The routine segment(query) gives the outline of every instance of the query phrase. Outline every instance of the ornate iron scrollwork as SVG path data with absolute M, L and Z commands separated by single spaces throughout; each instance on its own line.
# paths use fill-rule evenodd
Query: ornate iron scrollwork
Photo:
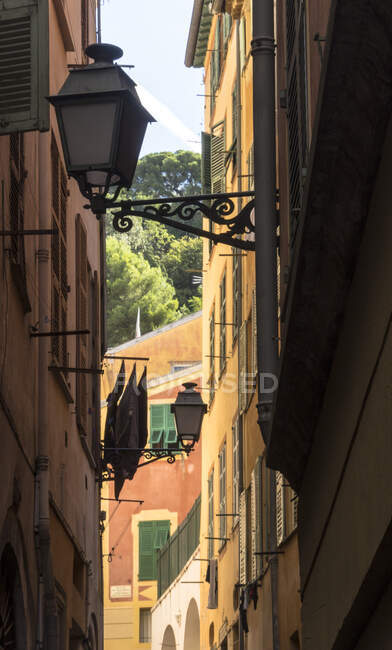
M 116 231 L 122 233 L 130 231 L 132 227 L 132 216 L 142 217 L 162 223 L 189 233 L 210 239 L 215 243 L 222 243 L 245 250 L 254 250 L 255 246 L 254 241 L 240 239 L 241 235 L 255 234 L 255 225 L 252 219 L 252 212 L 254 208 L 254 192 L 238 192 L 233 193 L 205 195 L 185 197 L 173 197 L 162 199 L 158 199 L 112 202 L 107 202 L 107 210 L 117 210 L 113 214 L 113 226 Z M 193 219 L 201 216 L 221 227 L 220 232 L 214 232 L 212 228 L 205 230 L 190 223 Z M 234 198 L 251 198 L 248 202 L 236 215 Z
M 138 464 L 138 468 L 150 464 L 159 460 L 164 459 L 170 464 L 176 463 L 176 454 L 183 452 L 188 456 L 192 449 L 186 447 L 182 447 L 179 449 L 157 448 L 157 449 L 148 448 L 140 449 L 133 449 L 123 448 L 112 450 L 120 452 L 124 451 L 131 452 L 137 452 L 146 459 L 144 462 Z M 111 465 L 106 465 L 102 468 L 101 475 L 101 481 L 110 481 L 115 479 L 115 470 Z

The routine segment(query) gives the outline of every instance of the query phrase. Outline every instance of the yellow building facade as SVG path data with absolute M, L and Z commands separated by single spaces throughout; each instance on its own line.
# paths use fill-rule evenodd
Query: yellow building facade
M 242 648 L 270 650 L 273 646 L 273 610 L 279 614 L 275 618 L 279 627 L 280 647 L 285 650 L 299 647 L 299 581 L 296 524 L 297 511 L 295 494 L 279 474 L 271 473 L 266 466 L 264 445 L 257 420 L 257 334 L 262 337 L 263 333 L 256 331 L 255 252 L 221 245 L 211 245 L 206 239 L 203 251 L 203 397 L 210 405 L 203 424 L 203 439 L 200 558 L 216 561 L 218 580 L 217 602 L 211 603 L 211 584 L 205 582 L 206 564 L 201 562 L 201 648 Z M 187 66 L 205 66 L 205 120 L 202 155 L 204 191 L 212 193 L 250 191 L 254 188 L 253 165 L 253 136 L 252 65 L 250 46 L 252 28 L 251 1 L 195 3 L 186 55 Z M 276 488 L 276 531 L 279 555 L 271 553 L 271 480 Z M 241 199 L 237 199 L 238 209 L 242 206 Z
M 185 518 L 200 493 L 201 447 L 200 442 L 189 456 L 179 453 L 174 464 L 170 464 L 164 459 L 138 469 L 132 481 L 126 481 L 120 495 L 121 504 L 115 502 L 111 482 L 104 482 L 102 492 L 102 509 L 106 512 L 103 537 L 104 613 L 104 650 L 121 650 L 132 647 L 138 650 L 146 650 L 151 647 L 151 611 L 157 600 L 157 552 Z M 197 312 L 110 350 L 107 354 L 120 360 L 107 360 L 102 382 L 102 395 L 104 399 L 113 388 L 121 365 L 121 357 L 145 357 L 136 363 L 138 380 L 146 365 L 147 371 L 149 435 L 147 447 L 169 447 L 174 445 L 175 429 L 170 408 L 184 382 L 193 382 L 200 387 L 202 383 L 201 350 L 201 313 Z M 127 381 L 134 365 L 134 360 L 125 360 Z M 102 423 L 106 416 L 106 402 L 102 402 Z M 139 504 L 126 499 L 141 499 Z M 140 463 L 146 462 L 142 456 Z

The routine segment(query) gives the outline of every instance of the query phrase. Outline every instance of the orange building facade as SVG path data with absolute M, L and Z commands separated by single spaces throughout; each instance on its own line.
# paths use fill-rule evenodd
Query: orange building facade
M 174 464 L 169 464 L 164 458 L 138 469 L 132 481 L 126 481 L 120 495 L 120 504 L 115 502 L 111 482 L 104 483 L 102 493 L 102 509 L 106 511 L 105 530 L 103 538 L 104 572 L 105 650 L 121 650 L 130 647 L 140 649 L 150 648 L 151 639 L 151 610 L 157 599 L 157 551 L 185 518 L 200 492 L 201 448 L 200 442 L 188 457 L 179 453 Z M 184 382 L 193 382 L 201 387 L 201 313 L 196 313 L 110 350 L 107 355 L 114 356 L 148 357 L 148 361 L 137 361 L 137 375 L 139 379 L 145 364 L 147 369 L 149 436 L 147 447 L 175 447 L 175 427 L 170 408 Z M 103 398 L 113 389 L 121 361 L 107 360 L 101 393 Z M 129 359 L 126 363 L 126 381 L 135 362 Z M 121 499 L 140 499 L 141 503 L 128 502 Z M 102 412 L 104 421 L 106 407 L 103 401 Z M 147 462 L 141 457 L 140 463 Z

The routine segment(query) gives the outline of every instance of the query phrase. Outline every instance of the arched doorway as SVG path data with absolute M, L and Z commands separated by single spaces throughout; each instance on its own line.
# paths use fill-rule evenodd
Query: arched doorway
M 198 607 L 195 599 L 192 599 L 189 604 L 187 612 L 185 625 L 184 644 L 184 650 L 200 650 L 200 621 Z
M 161 646 L 162 650 L 166 650 L 172 648 L 173 648 L 173 650 L 177 647 L 174 633 L 173 628 L 169 625 L 168 625 L 165 630 L 165 631 Z
M 21 584 L 17 560 L 10 544 L 7 544 L 2 555 L 0 565 L 0 647 L 9 650 L 25 650 L 27 646 L 26 635 L 26 623 L 22 589 Z

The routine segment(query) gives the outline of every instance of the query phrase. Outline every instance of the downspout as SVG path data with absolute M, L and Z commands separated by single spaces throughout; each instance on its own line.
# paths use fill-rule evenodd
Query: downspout
M 241 78 L 240 39 L 240 20 L 236 19 L 236 83 L 238 128 L 237 129 L 237 188 L 239 192 L 242 191 L 242 140 L 241 121 L 242 117 L 241 88 Z M 237 339 L 238 352 L 237 356 L 238 364 L 238 377 L 240 377 L 241 369 L 241 364 L 239 346 L 240 329 L 242 321 L 242 300 L 243 296 L 242 285 L 242 259 L 240 255 L 238 261 L 239 277 L 237 315 L 238 322 Z M 241 493 L 243 486 L 243 418 L 238 415 L 239 460 L 239 493 Z M 245 635 L 241 621 L 241 617 L 239 617 L 239 650 L 245 650 Z M 238 414 L 240 410 L 241 398 L 241 382 L 238 382 Z M 240 211 L 242 202 L 242 198 L 238 198 L 238 210 Z M 240 249 L 234 249 L 234 255 L 239 254 Z M 238 544 L 238 551 L 240 555 L 240 544 Z M 240 557 L 239 558 L 239 567 L 240 565 Z
M 57 608 L 51 557 L 50 538 L 49 483 L 49 443 L 48 400 L 48 371 L 49 337 L 42 336 L 38 340 L 38 453 L 36 461 L 36 479 L 37 499 L 36 530 L 38 550 L 39 591 L 40 595 L 39 603 L 38 628 L 40 632 L 38 638 L 38 647 L 43 647 L 47 650 L 57 650 L 58 646 L 57 615 Z M 50 330 L 51 315 L 48 311 L 51 303 L 50 280 L 50 256 L 49 252 L 50 238 L 40 234 L 38 254 L 39 320 L 40 331 L 45 332 Z M 51 227 L 50 200 L 48 184 L 48 166 L 50 158 L 50 141 L 48 133 L 39 134 L 39 229 L 47 229 Z
M 268 445 L 270 439 L 273 396 L 274 391 L 277 387 L 278 363 L 278 326 L 276 238 L 277 222 L 276 199 L 275 81 L 274 0 L 252 0 L 253 18 L 251 51 L 253 58 L 253 111 L 256 233 L 256 276 L 257 322 L 258 341 L 257 345 L 258 367 L 258 420 L 264 441 Z M 278 607 L 278 557 L 275 553 L 270 561 L 273 650 L 279 650 Z M 277 551 L 276 529 L 276 493 L 275 472 L 270 470 L 270 551 Z

